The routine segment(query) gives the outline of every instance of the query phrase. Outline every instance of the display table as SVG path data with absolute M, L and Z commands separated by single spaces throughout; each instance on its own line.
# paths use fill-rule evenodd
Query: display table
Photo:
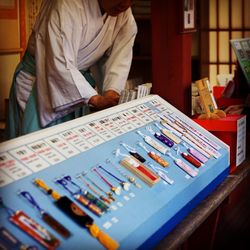
M 76 203 L 81 212 L 72 203 L 68 208 L 77 218 L 84 213 L 91 217 L 95 224 L 119 244 L 121 249 L 138 249 L 152 248 L 163 238 L 209 194 L 229 175 L 229 149 L 227 145 L 158 96 L 154 95 L 133 101 L 62 124 L 46 129 L 0 144 L 0 192 L 4 205 L 10 209 L 1 208 L 0 213 L 1 224 L 27 245 L 41 245 L 12 223 L 16 211 L 23 211 L 39 224 L 52 233 L 58 240 L 58 249 L 103 249 L 102 245 L 96 238 L 92 237 L 86 228 L 80 226 L 65 213 L 65 200 L 58 204 L 58 195 L 54 195 L 54 190 L 61 196 L 65 196 Z M 33 201 L 25 199 L 23 194 L 28 192 L 34 197 L 39 206 L 47 211 L 67 228 L 71 234 L 70 238 L 65 239 L 50 227 L 42 220 Z M 100 209 L 100 203 L 94 199 L 90 200 L 86 193 L 98 188 L 98 192 L 104 195 L 111 192 L 113 199 L 106 197 L 110 202 L 108 210 L 99 211 L 96 206 Z M 133 177 L 141 188 L 132 184 L 128 190 L 124 185 L 128 176 Z M 144 163 L 138 162 L 130 154 L 135 152 L 145 159 Z M 85 197 L 90 202 L 85 204 L 78 197 Z M 44 181 L 49 188 L 44 188 L 38 180 Z M 46 238 L 47 234 L 42 230 L 39 234 Z M 117 191 L 120 183 L 124 190 Z M 30 224 L 29 220 L 25 219 L 22 223 Z M 168 134 L 169 138 L 163 137 L 163 132 Z M 167 162 L 167 166 L 162 166 L 162 162 Z M 91 190 L 86 182 L 93 188 Z
M 250 156 L 248 155 L 247 159 L 240 165 L 234 173 L 230 175 L 220 184 L 216 190 L 212 193 L 195 208 L 175 229 L 153 249 L 159 250 L 163 249 L 166 250 L 170 250 L 179 249 L 181 245 L 187 242 L 190 236 L 197 230 L 201 227 L 206 220 L 210 216 L 215 212 L 215 210 L 220 208 L 225 200 L 230 197 L 230 196 L 243 181 L 250 176 Z M 213 228 L 215 231 L 209 233 L 213 236 L 211 242 L 205 242 L 213 249 L 214 237 L 215 237 L 218 218 L 214 223 Z M 241 195 L 244 194 L 241 190 Z M 202 248 L 202 242 L 200 246 Z M 203 232 L 206 234 L 208 232 Z

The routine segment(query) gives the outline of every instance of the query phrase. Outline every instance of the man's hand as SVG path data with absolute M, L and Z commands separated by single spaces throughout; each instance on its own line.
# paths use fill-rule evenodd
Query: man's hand
M 106 95 L 104 94 L 103 96 L 99 95 L 92 96 L 89 100 L 88 104 L 92 106 L 94 110 L 100 110 L 114 106 L 118 104 L 119 98 L 117 100 L 117 96 L 113 95 L 111 94 L 113 93 L 109 93 Z
M 113 100 L 115 102 L 117 103 L 115 104 L 118 104 L 120 96 L 118 93 L 112 90 L 109 90 L 105 92 L 103 96 Z

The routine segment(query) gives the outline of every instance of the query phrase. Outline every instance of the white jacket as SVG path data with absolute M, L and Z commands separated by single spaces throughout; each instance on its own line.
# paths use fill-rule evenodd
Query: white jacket
M 87 104 L 90 97 L 97 94 L 96 90 L 92 88 L 82 75 L 79 70 L 86 70 L 94 66 L 97 69 L 98 75 L 97 81 L 100 92 L 108 90 L 114 90 L 119 93 L 124 88 L 130 68 L 132 59 L 132 49 L 137 29 L 136 24 L 130 8 L 116 17 L 102 15 L 99 5 L 97 0 L 43 0 L 32 34 L 29 40 L 28 49 L 35 58 L 36 62 L 36 78 L 39 115 L 42 126 L 45 126 L 52 121 L 65 115 L 73 111 L 75 104 Z

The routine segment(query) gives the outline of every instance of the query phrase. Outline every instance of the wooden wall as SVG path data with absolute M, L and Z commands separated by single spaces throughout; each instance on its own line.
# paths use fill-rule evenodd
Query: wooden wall
M 24 0 L 15 0 L 11 1 L 6 1 L 6 6 L 0 4 L 0 61 L 0 120 L 5 119 L 5 99 L 8 98 L 13 74 L 18 63 L 26 46 L 26 15 L 25 17 L 26 1 Z

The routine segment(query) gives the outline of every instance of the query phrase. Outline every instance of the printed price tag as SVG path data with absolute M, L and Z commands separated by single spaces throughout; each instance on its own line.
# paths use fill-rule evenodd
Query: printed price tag
M 99 145 L 100 144 L 105 142 L 100 136 L 95 134 L 92 130 L 86 127 L 86 125 L 82 125 L 84 126 L 77 127 L 77 128 L 73 130 L 80 134 L 83 138 L 91 144 L 95 146 Z
M 40 156 L 44 158 L 46 160 L 52 165 L 63 161 L 66 159 L 64 156 L 54 149 L 54 148 L 44 141 L 40 140 L 42 141 L 33 142 L 35 143 L 28 144 L 29 147 Z
M 34 172 L 37 172 L 48 167 L 49 167 L 49 163 L 47 162 L 26 146 L 22 146 L 18 148 L 11 151 L 10 152 L 11 156 L 12 155 L 20 161 L 26 166 Z
M 145 124 L 142 121 L 133 114 L 128 111 L 123 111 L 121 114 L 123 118 L 127 120 L 127 121 L 131 123 L 137 128 L 142 126 Z
M 0 155 L 0 167 L 2 171 L 15 180 L 17 180 L 24 177 L 29 175 L 32 174 L 32 171 L 26 167 L 21 163 L 17 162 L 17 160 L 9 154 L 7 152 Z
M 90 143 L 89 143 L 81 136 L 75 132 L 71 131 L 66 131 L 62 133 L 61 134 L 61 135 L 65 140 L 73 145 L 81 151 L 83 152 L 93 147 L 92 146 Z
M 117 124 L 124 133 L 127 132 L 128 132 L 135 129 L 136 127 L 131 123 L 130 123 L 125 119 L 124 118 L 121 114 L 117 114 L 110 117 L 110 119 L 116 124 Z
M 141 105 L 139 105 L 138 108 L 140 110 L 148 116 L 151 117 L 152 120 L 157 120 L 159 119 L 158 114 L 159 113 L 154 112 L 151 108 L 143 104 Z
M 80 151 L 74 147 L 64 139 L 58 135 L 57 135 L 50 137 L 46 139 L 45 139 L 47 143 L 57 150 L 67 158 L 69 158 L 80 153 Z
M 118 218 L 114 217 L 112 217 L 111 220 L 113 223 L 118 223 L 119 222 Z
M 152 119 L 146 114 L 137 108 L 136 107 L 128 110 L 130 111 L 130 112 L 136 116 L 146 124 L 152 122 Z
M 157 109 L 160 111 L 165 111 L 167 109 L 166 106 L 161 103 L 157 100 L 153 100 L 149 103 L 151 104 Z
M 110 119 L 108 118 L 104 118 L 98 121 L 101 125 L 102 126 L 106 128 L 108 130 L 109 130 L 117 136 L 122 135 L 120 134 L 124 134 L 124 132 L 119 126 L 115 126 L 117 125 Z
M 129 197 L 125 195 L 124 197 L 123 195 L 124 200 L 129 201 L 131 199 Z
M 92 122 L 87 125 L 88 127 L 89 128 L 97 134 L 98 134 L 106 141 L 110 140 L 116 137 L 115 136 L 111 131 L 110 131 L 105 128 L 98 122 Z
M 112 223 L 108 221 L 103 224 L 103 228 L 107 229 L 106 230 L 110 228 L 112 225 Z

